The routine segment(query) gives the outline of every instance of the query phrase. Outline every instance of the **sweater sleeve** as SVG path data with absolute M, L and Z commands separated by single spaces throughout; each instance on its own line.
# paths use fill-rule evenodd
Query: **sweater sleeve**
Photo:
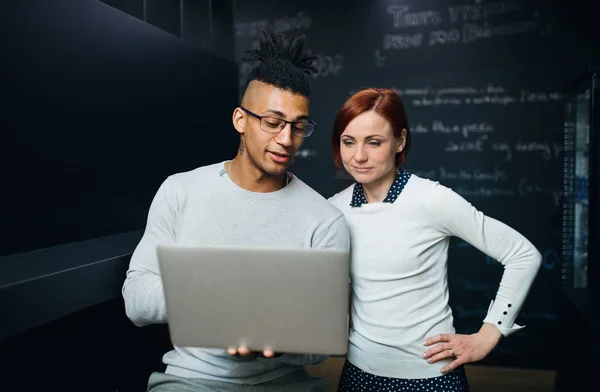
M 323 232 L 317 235 L 312 247 L 319 249 L 340 249 L 349 251 L 349 230 L 345 218 L 341 215 L 325 227 Z M 329 357 L 324 355 L 302 354 L 285 354 L 281 356 L 282 363 L 299 366 L 318 364 Z
M 137 326 L 159 323 L 167 323 L 166 307 L 156 250 L 157 244 L 171 244 L 175 242 L 174 226 L 176 219 L 177 209 L 173 191 L 167 178 L 160 186 L 150 206 L 146 227 L 142 237 L 132 255 L 122 290 L 126 313 L 130 320 Z
M 495 299 L 491 303 L 486 316 L 483 321 L 495 325 L 503 335 L 507 336 L 523 327 L 515 324 L 515 320 L 527 296 L 541 264 L 541 255 L 531 242 L 515 230 L 503 223 L 485 215 L 474 207 L 462 197 L 450 189 L 441 185 L 436 185 L 435 189 L 429 196 L 426 204 L 430 217 L 436 224 L 438 229 L 447 236 L 457 236 L 499 262 L 503 265 L 504 270 Z
M 323 227 L 320 232 L 315 232 L 312 248 L 319 249 L 335 249 L 349 251 L 350 245 L 349 229 L 345 218 L 340 211 L 340 215 L 332 221 L 325 225 Z

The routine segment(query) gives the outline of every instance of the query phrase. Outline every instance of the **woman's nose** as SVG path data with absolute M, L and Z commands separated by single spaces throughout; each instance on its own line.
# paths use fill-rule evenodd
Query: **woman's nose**
M 358 162 L 363 162 L 367 160 L 367 155 L 362 147 L 358 147 L 354 155 L 354 159 Z

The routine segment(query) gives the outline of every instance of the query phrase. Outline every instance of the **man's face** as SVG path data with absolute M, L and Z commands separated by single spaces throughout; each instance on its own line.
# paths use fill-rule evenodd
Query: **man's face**
M 303 137 L 292 134 L 292 125 L 288 124 L 279 132 L 269 127 L 268 119 L 264 119 L 261 129 L 261 120 L 238 108 L 234 112 L 233 118 L 234 126 L 241 134 L 243 151 L 250 163 L 265 174 L 272 176 L 278 176 L 284 174 L 295 154 L 303 142 Z M 243 107 L 259 116 L 264 116 L 291 121 L 307 121 L 309 113 L 309 102 L 307 98 L 301 95 L 290 92 L 262 82 L 252 81 L 247 90 L 242 101 Z

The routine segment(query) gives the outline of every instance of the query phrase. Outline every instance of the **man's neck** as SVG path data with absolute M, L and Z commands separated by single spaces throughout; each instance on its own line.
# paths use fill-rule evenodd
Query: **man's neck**
M 263 193 L 274 192 L 280 190 L 286 185 L 287 179 L 287 171 L 281 175 L 273 176 L 263 172 L 254 165 L 247 161 L 247 158 L 238 154 L 231 162 L 227 163 L 226 170 L 230 178 L 235 184 L 244 189 L 252 192 Z
M 396 177 L 396 170 L 394 169 L 384 176 L 376 181 L 368 184 L 363 184 L 363 192 L 366 198 L 368 203 L 372 203 L 381 202 L 385 199 Z

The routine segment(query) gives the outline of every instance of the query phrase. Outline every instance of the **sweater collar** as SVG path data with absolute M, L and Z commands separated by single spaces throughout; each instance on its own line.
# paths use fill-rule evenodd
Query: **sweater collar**
M 385 203 L 394 203 L 410 178 L 411 174 L 407 170 L 400 168 L 397 172 L 395 179 L 387 194 L 386 198 L 382 201 Z M 355 183 L 351 202 L 349 206 L 355 207 L 359 207 L 364 204 L 368 204 L 364 192 L 363 187 L 361 183 Z

